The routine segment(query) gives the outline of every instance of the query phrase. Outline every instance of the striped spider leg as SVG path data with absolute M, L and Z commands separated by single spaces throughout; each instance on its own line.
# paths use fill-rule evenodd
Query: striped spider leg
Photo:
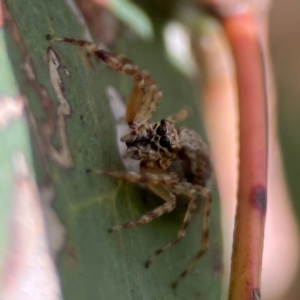
M 194 266 L 207 250 L 209 241 L 209 217 L 212 199 L 208 185 L 212 176 L 212 168 L 207 147 L 201 138 L 195 131 L 184 127 L 176 128 L 175 123 L 186 118 L 190 112 L 185 108 L 176 113 L 158 122 L 152 122 L 151 118 L 162 96 L 161 92 L 148 72 L 141 70 L 127 58 L 121 55 L 112 54 L 87 41 L 66 37 L 55 37 L 47 34 L 47 39 L 69 43 L 83 47 L 88 51 L 95 55 L 110 67 L 133 77 L 134 83 L 128 102 L 126 110 L 126 120 L 130 129 L 130 133 L 122 137 L 121 141 L 125 142 L 127 146 L 126 156 L 140 161 L 140 172 L 120 171 L 102 171 L 95 169 L 89 169 L 90 172 L 104 174 L 130 182 L 145 183 L 147 187 L 164 201 L 162 205 L 142 216 L 137 220 L 113 227 L 108 230 L 113 231 L 146 224 L 166 213 L 170 212 L 178 205 L 176 196 L 181 194 L 187 196 L 189 201 L 183 222 L 175 238 L 155 252 L 145 263 L 147 268 L 157 256 L 177 243 L 184 237 L 191 218 L 195 211 L 200 198 L 205 198 L 201 247 L 198 253 L 194 256 L 180 276 L 171 284 L 175 289 L 179 282 Z

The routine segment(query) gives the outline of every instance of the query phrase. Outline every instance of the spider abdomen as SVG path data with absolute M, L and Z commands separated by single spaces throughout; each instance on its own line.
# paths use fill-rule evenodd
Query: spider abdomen
M 183 127 L 179 129 L 179 136 L 181 144 L 181 149 L 178 154 L 179 157 L 182 161 L 182 166 L 184 175 L 187 181 L 193 184 L 196 184 L 205 187 L 207 187 L 212 178 L 212 164 L 210 160 L 207 146 L 200 136 L 194 131 L 187 128 Z

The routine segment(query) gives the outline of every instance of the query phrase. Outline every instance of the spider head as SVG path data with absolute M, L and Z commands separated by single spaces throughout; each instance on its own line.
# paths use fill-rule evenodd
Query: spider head
M 173 122 L 163 119 L 160 122 L 144 124 L 144 128 L 137 134 L 131 133 L 123 137 L 121 141 L 125 141 L 128 148 L 128 151 L 125 157 L 130 157 L 134 159 L 150 161 L 158 161 L 164 159 L 170 160 L 176 157 L 178 152 L 181 147 L 180 141 L 177 130 Z
M 152 149 L 155 151 L 159 152 L 161 158 L 166 157 L 173 158 L 181 147 L 177 129 L 176 128 L 174 124 L 170 121 L 163 119 L 160 122 L 152 124 L 153 136 L 151 143 Z

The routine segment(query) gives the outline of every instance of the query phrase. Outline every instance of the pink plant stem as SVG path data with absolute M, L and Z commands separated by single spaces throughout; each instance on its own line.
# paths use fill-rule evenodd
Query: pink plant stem
M 267 176 L 267 141 L 268 137 L 267 128 L 268 117 L 267 106 L 267 95 L 264 53 L 261 41 L 261 26 L 257 14 L 250 13 L 226 17 L 222 21 L 224 29 L 231 46 L 235 63 L 238 88 L 239 108 L 239 135 L 240 143 L 239 162 L 238 201 L 236 215 L 232 259 L 230 283 L 228 299 L 233 300 L 260 299 L 261 273 L 265 218 L 266 214 Z

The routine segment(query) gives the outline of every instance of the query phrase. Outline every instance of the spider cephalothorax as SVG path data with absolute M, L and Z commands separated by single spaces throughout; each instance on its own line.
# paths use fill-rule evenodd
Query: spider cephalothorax
M 180 140 L 178 135 L 178 131 L 174 123 L 163 118 L 160 122 L 154 123 L 149 123 L 144 125 L 143 129 L 139 133 L 127 135 L 121 139 L 125 142 L 128 148 L 127 152 L 125 156 L 128 157 L 139 160 L 143 160 L 143 163 L 147 162 L 151 162 L 169 159 L 170 160 L 176 157 L 177 154 L 181 147 Z
M 162 215 L 170 212 L 176 207 L 177 201 L 176 195 L 182 194 L 189 198 L 189 202 L 184 219 L 176 237 L 164 246 L 156 251 L 146 262 L 146 268 L 161 253 L 180 241 L 185 234 L 189 222 L 196 209 L 200 194 L 205 198 L 203 222 L 203 231 L 200 249 L 177 279 L 172 286 L 176 287 L 178 283 L 195 265 L 198 260 L 205 252 L 208 246 L 209 230 L 209 217 L 212 198 L 207 185 L 212 174 L 212 169 L 207 148 L 204 142 L 196 132 L 187 128 L 176 128 L 175 123 L 186 118 L 189 110 L 184 109 L 173 115 L 156 123 L 149 122 L 162 96 L 161 92 L 148 72 L 141 70 L 124 56 L 109 53 L 90 42 L 66 37 L 59 38 L 47 35 L 47 39 L 67 42 L 84 47 L 99 58 L 109 66 L 134 78 L 134 85 L 127 105 L 126 120 L 131 132 L 120 139 L 127 144 L 127 152 L 125 156 L 140 160 L 140 172 L 124 171 L 100 171 L 96 169 L 88 169 L 95 172 L 108 175 L 131 182 L 140 182 L 144 183 L 165 202 L 161 206 L 143 215 L 140 219 L 110 228 L 110 232 L 116 230 L 147 224 Z

